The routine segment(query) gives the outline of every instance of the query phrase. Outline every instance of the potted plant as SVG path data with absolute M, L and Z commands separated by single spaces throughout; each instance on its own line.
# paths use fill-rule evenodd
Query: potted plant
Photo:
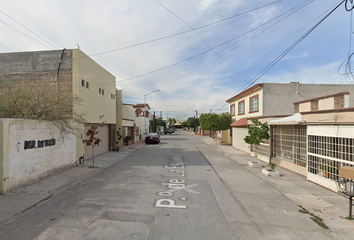
M 326 164 L 321 164 L 319 165 L 319 169 L 322 171 L 320 172 L 322 177 L 329 178 L 331 177 L 331 174 L 335 174 L 337 173 L 338 175 L 338 170 L 334 165 L 333 163 L 330 163 Z
M 262 173 L 268 176 L 272 176 L 279 177 L 280 175 L 281 174 L 277 171 L 275 171 L 275 169 L 276 165 L 274 163 L 270 162 L 269 163 L 267 168 L 263 168 L 262 171 Z

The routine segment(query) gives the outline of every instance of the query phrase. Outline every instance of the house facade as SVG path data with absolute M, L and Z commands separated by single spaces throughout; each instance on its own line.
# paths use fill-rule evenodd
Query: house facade
M 339 176 L 339 169 L 344 166 L 354 167 L 354 107 L 350 107 L 350 96 L 349 92 L 341 92 L 333 94 L 319 97 L 293 103 L 295 115 L 268 121 L 271 128 L 271 161 L 277 164 L 307 177 L 307 179 L 334 191 L 337 191 L 335 181 Z
M 248 133 L 248 119 L 255 118 L 267 117 L 270 119 L 293 115 L 294 109 L 293 102 L 300 102 L 304 100 L 333 94 L 337 92 L 344 92 L 346 91 L 351 93 L 346 99 L 349 106 L 354 106 L 354 85 L 323 84 L 303 84 L 296 82 L 292 83 L 263 83 L 255 85 L 225 101 L 229 104 L 229 111 L 232 116 L 233 122 L 231 125 L 231 141 L 233 146 L 248 153 L 251 153 L 251 149 L 249 145 L 245 143 L 243 139 Z M 258 148 L 260 152 L 265 151 L 262 155 L 269 155 L 269 142 L 266 142 Z M 264 158 L 265 161 L 269 161 L 269 158 Z
M 147 103 L 144 108 L 144 104 L 131 104 L 123 103 L 123 109 L 122 113 L 123 119 L 123 137 L 125 145 L 130 145 L 143 139 L 144 137 L 144 128 L 146 128 L 146 132 L 149 133 L 149 119 L 150 115 L 149 113 L 150 107 Z

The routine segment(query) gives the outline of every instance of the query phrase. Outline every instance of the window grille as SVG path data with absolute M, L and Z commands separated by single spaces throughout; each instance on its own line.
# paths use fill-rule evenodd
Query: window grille
M 306 167 L 307 161 L 306 133 L 306 126 L 291 125 L 289 126 L 273 126 L 273 156 L 280 160 L 287 161 L 302 167 Z
M 260 145 L 251 145 L 251 151 L 259 155 L 268 157 L 270 154 L 270 147 L 269 142 L 271 141 L 267 140 L 263 140 L 263 143 L 260 143 Z
M 308 171 L 314 174 L 318 174 L 322 176 L 333 180 L 338 177 L 338 171 L 340 167 L 354 164 L 354 138 L 332 137 L 328 136 L 308 135 L 308 162 L 309 164 Z

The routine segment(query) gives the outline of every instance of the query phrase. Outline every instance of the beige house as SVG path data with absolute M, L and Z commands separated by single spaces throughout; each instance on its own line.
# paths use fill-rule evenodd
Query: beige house
M 269 121 L 272 136 L 270 149 L 272 162 L 305 176 L 309 180 L 332 190 L 336 191 L 335 179 L 339 178 L 339 168 L 343 166 L 349 166 L 354 167 L 354 107 L 349 107 L 349 102 L 350 96 L 348 91 L 310 99 L 294 103 L 294 115 L 284 118 Z
M 322 84 L 303 84 L 295 82 L 293 83 L 263 83 L 255 85 L 225 101 L 229 104 L 229 111 L 233 119 L 232 128 L 230 133 L 231 137 L 232 146 L 251 154 L 251 150 L 248 144 L 244 143 L 244 138 L 248 133 L 248 119 L 255 118 L 267 117 L 270 119 L 293 115 L 293 103 L 302 101 L 304 100 L 333 94 L 335 92 L 342 92 L 346 91 L 351 93 L 346 99 L 349 105 L 350 106 L 354 106 L 354 85 Z M 265 142 L 263 145 L 259 146 L 259 151 L 265 151 L 264 155 L 269 155 L 269 143 Z M 264 160 L 269 162 L 269 157 L 265 157 Z M 301 107 L 305 108 L 305 105 Z

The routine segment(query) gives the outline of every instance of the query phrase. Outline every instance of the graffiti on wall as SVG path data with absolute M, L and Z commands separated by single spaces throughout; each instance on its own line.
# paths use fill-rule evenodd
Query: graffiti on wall
M 36 145 L 36 141 L 34 140 L 25 141 L 24 144 L 24 148 L 25 150 L 29 149 L 40 148 L 51 146 L 54 146 L 56 144 L 56 140 L 54 139 L 49 139 L 45 140 L 38 140 Z

